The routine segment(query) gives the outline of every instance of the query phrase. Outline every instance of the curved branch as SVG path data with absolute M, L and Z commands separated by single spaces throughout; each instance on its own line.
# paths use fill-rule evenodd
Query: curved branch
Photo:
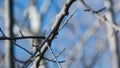
M 29 54 L 32 55 L 32 53 L 28 51 L 28 50 L 17 44 L 13 42 L 14 44 L 25 51 Z

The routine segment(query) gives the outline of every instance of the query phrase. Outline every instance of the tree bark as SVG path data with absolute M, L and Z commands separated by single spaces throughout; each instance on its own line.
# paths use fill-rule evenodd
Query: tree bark
M 7 37 L 13 37 L 13 28 L 14 24 L 13 17 L 13 1 L 11 0 L 5 0 L 5 31 L 6 29 L 5 33 Z M 6 68 L 16 68 L 14 66 L 14 62 L 12 58 L 14 54 L 13 51 L 14 53 L 13 48 L 13 43 L 12 42 L 14 41 L 10 40 L 6 40 L 5 43 L 5 60 Z
M 118 51 L 117 45 L 118 47 L 117 43 L 117 39 L 116 41 L 117 37 L 116 33 L 117 33 L 113 27 L 109 25 L 110 23 L 111 22 L 112 23 L 116 24 L 115 23 L 115 22 L 113 18 L 114 18 L 113 16 L 113 12 L 112 8 L 113 10 L 112 5 L 113 7 L 112 2 L 113 4 L 112 0 L 107 0 L 105 3 L 106 6 L 108 10 L 106 14 L 106 19 L 109 21 L 110 21 L 110 22 L 109 22 L 106 21 L 107 30 L 108 41 L 111 53 L 112 57 L 112 68 L 119 68 L 119 56 L 117 55 L 119 55 L 117 51 Z
M 36 6 L 36 0 L 31 0 L 31 4 L 29 8 L 29 9 L 28 13 L 29 11 L 29 16 L 31 28 L 31 30 L 33 34 L 34 35 L 38 35 L 38 37 L 41 33 L 41 29 L 40 31 L 41 27 L 41 16 L 38 12 Z M 46 65 L 40 65 L 39 67 L 40 61 L 39 63 L 40 56 L 36 57 L 36 58 L 31 66 L 31 68 L 46 68 Z M 39 39 L 32 39 L 35 41 L 31 43 L 35 46 L 32 46 L 32 51 L 35 51 L 33 52 L 37 51 L 38 46 L 40 46 L 41 40 Z M 43 63 L 42 61 L 41 63 Z

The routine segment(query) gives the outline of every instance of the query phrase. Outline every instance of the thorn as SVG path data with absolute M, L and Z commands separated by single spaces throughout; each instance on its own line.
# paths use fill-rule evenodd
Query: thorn
M 90 12 L 90 9 L 84 9 L 84 11 Z
M 19 31 L 22 37 L 24 37 L 24 35 L 23 35 L 21 30 Z
M 104 20 L 108 21 L 106 20 L 108 20 L 105 15 L 104 17 L 103 15 Z
M 91 12 L 93 13 L 97 13 L 96 14 L 101 12 L 106 9 L 105 7 L 99 10 Z
M 4 33 L 0 27 L 0 32 L 2 33 L 3 37 L 6 37 Z

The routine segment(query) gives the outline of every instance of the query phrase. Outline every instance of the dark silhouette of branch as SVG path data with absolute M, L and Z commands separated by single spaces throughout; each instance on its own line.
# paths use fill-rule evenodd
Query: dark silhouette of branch
M 56 61 L 55 61 L 52 59 L 46 58 L 44 57 L 45 60 L 50 61 L 56 63 Z M 58 63 L 64 63 L 66 61 L 64 60 L 60 61 L 58 61 Z
M 21 30 L 20 29 L 20 33 L 23 38 L 25 36 L 23 35 Z
M 30 36 L 18 37 L 6 37 L 2 36 L 4 37 L 0 37 L 0 40 L 14 40 L 27 39 L 34 39 L 32 38 L 41 39 L 45 39 L 45 36 Z
M 32 55 L 32 53 L 28 51 L 28 50 L 17 44 L 13 42 L 14 44 L 25 51 L 30 55 Z
M 0 36 L 0 40 L 14 40 L 27 39 L 45 39 L 45 36 L 24 36 L 20 30 L 20 34 L 23 36 L 19 37 L 7 37 L 4 33 L 0 27 L 0 32 L 1 32 L 3 36 L 1 38 Z
M 0 27 L 0 31 L 5 38 L 5 35 L 1 28 Z
M 90 12 L 91 11 L 93 13 L 98 13 L 106 9 L 105 7 L 98 10 L 95 10 L 90 7 L 84 0 L 80 0 L 81 3 L 82 1 L 82 4 L 87 8 L 83 11 L 89 11 Z

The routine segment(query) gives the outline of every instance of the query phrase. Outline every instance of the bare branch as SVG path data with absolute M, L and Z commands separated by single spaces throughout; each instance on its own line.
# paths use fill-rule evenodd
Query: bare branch
M 67 19 L 60 28 L 58 32 L 64 27 L 73 16 L 77 10 L 77 8 Z
M 76 57 L 76 55 L 80 54 L 79 55 L 81 56 L 80 52 L 82 51 L 82 48 L 89 38 L 94 35 L 94 34 L 99 28 L 102 24 L 99 22 L 101 20 L 97 20 L 93 25 L 90 25 L 92 26 L 88 28 L 88 29 L 83 35 L 80 39 L 76 46 L 72 49 L 71 50 L 69 54 L 67 59 L 66 60 L 66 64 L 63 66 L 66 68 L 68 68 L 68 66 L 72 61 L 72 59 Z
M 57 53 L 59 54 L 55 56 L 58 57 L 65 51 L 65 47 L 60 53 Z
M 38 49 L 40 49 L 34 53 L 31 57 L 30 59 L 32 58 L 40 51 L 41 52 L 40 57 L 40 62 L 44 54 L 48 48 L 48 46 L 44 46 L 44 44 L 48 42 L 51 43 L 55 37 L 58 33 L 58 32 L 61 22 L 65 16 L 69 14 L 69 12 L 68 11 L 70 7 L 75 0 L 67 0 L 65 4 L 60 12 L 57 16 L 55 21 L 51 32 L 44 41 Z M 24 66 L 24 68 L 25 68 L 33 61 L 29 60 Z M 51 46 L 50 44 L 49 46 Z
M 59 67 L 60 68 L 62 68 L 62 66 L 58 61 L 53 52 L 51 48 L 48 46 L 48 48 L 50 51 L 55 61 Z
M 14 44 L 25 51 L 29 54 L 31 55 L 33 54 L 26 49 L 19 45 L 15 43 Z
M 0 31 L 5 38 L 5 35 L 1 28 L 0 27 Z
M 20 33 L 23 38 L 24 36 L 21 30 L 20 29 Z
M 106 16 L 105 14 L 107 20 L 110 21 L 110 22 L 108 22 L 106 23 L 107 31 L 107 36 L 109 44 L 110 49 L 112 56 L 112 67 L 115 68 L 119 68 L 120 64 L 120 63 L 119 59 L 120 61 L 119 56 L 119 47 L 117 47 L 118 45 L 117 41 L 117 37 L 114 27 L 110 26 L 109 27 L 109 23 L 111 22 L 111 24 L 115 24 L 114 16 L 112 6 L 113 5 L 112 0 L 107 0 L 106 2 L 105 0 L 106 7 L 107 5 L 107 9 L 110 9 L 106 12 Z M 106 22 L 106 21 L 105 20 L 105 22 Z M 120 28 L 120 27 L 119 26 L 119 28 Z
M 106 8 L 103 8 L 97 11 L 94 10 L 86 4 L 84 0 L 80 0 L 81 3 L 82 1 L 83 7 L 84 5 L 87 9 L 87 11 L 92 11 L 90 12 L 94 13 L 95 16 L 102 21 L 106 23 L 110 23 L 108 25 L 113 27 L 116 31 L 119 31 L 120 30 L 120 26 L 119 26 L 112 22 L 106 19 L 105 19 L 104 14 L 102 18 L 98 13 L 98 11 L 104 10 Z M 115 7 L 114 6 L 114 8 L 115 8 Z M 97 12 L 97 13 L 96 14 L 96 12 Z
M 27 39 L 34 39 L 32 38 L 41 39 L 45 39 L 45 36 L 25 36 L 23 37 L 11 37 L 13 38 L 9 37 L 0 37 L 0 40 L 14 40 Z
M 44 57 L 45 60 L 50 61 L 55 63 L 57 62 L 52 59 L 46 58 Z M 66 61 L 64 60 L 60 61 L 58 61 L 58 63 L 62 63 Z
M 84 10 L 87 11 L 91 11 L 93 13 L 98 13 L 104 10 L 105 8 L 105 7 L 99 10 L 97 10 L 97 11 L 88 6 L 88 5 L 84 0 L 80 0 L 81 3 L 82 1 L 82 3 L 87 9 Z
M 113 8 L 112 4 L 112 0 L 106 0 L 105 5 L 108 10 L 105 14 L 105 16 L 101 17 L 98 13 L 94 14 L 98 19 L 102 20 L 103 23 L 104 21 L 107 26 L 107 31 L 108 39 L 110 47 L 112 53 L 113 67 L 114 68 L 119 68 L 118 64 L 119 65 L 120 65 L 118 59 L 119 61 L 119 57 L 116 51 L 117 51 L 116 45 L 117 45 L 116 41 L 117 43 L 116 38 L 116 32 L 114 32 L 120 30 L 120 26 L 116 25 L 114 20 L 113 17 L 113 13 L 112 15 L 113 11 L 113 10 L 112 6 Z M 81 0 L 83 5 L 88 9 L 93 12 L 95 11 L 91 9 L 84 1 L 85 0 Z
M 14 17 L 13 12 L 13 0 L 5 0 L 5 27 L 6 31 L 5 32 L 6 36 L 11 37 L 15 36 L 14 35 L 13 30 L 14 23 L 14 21 L 13 17 L 14 19 L 13 15 Z M 6 66 L 5 64 L 6 68 L 15 68 L 15 65 L 13 59 L 11 59 L 14 55 L 14 47 L 13 45 L 12 47 L 13 43 L 12 44 L 13 40 L 5 40 L 5 62 Z

